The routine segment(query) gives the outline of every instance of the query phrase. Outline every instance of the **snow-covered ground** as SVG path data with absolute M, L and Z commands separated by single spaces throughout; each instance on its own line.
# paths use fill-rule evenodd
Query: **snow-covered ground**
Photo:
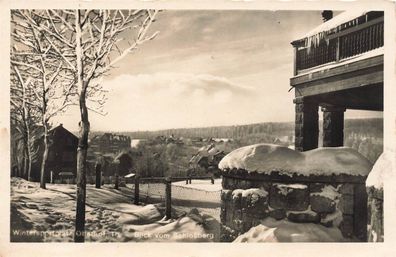
M 267 218 L 259 225 L 251 228 L 250 230 L 236 238 L 234 242 L 240 243 L 245 242 L 341 242 L 350 241 L 342 236 L 341 231 L 336 228 L 329 228 L 319 224 L 307 223 L 296 223 L 283 220 L 278 221 L 272 218 Z
M 86 224 L 86 241 L 96 241 L 103 242 L 114 241 L 118 242 L 129 241 L 146 241 L 155 242 L 159 241 L 172 242 L 208 242 L 218 240 L 219 226 L 218 221 L 210 215 L 201 213 L 199 209 L 175 206 L 172 210 L 173 220 L 163 221 L 164 213 L 164 206 L 160 204 L 141 206 L 133 205 L 131 190 L 127 188 L 116 190 L 108 186 L 98 189 L 91 185 L 87 185 Z M 73 241 L 75 208 L 75 185 L 53 184 L 47 184 L 47 190 L 41 189 L 38 183 L 30 182 L 16 178 L 11 178 L 11 241 L 29 241 L 62 242 Z
M 192 180 L 192 183 L 187 185 L 185 181 L 181 181 L 172 183 L 172 185 L 178 186 L 195 189 L 209 191 L 219 191 L 223 188 L 222 187 L 221 183 L 222 179 L 215 179 L 213 185 L 210 180 Z

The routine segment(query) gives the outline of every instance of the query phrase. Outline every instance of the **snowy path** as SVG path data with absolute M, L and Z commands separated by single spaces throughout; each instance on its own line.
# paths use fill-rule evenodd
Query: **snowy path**
M 159 204 L 153 205 L 139 206 L 131 204 L 132 200 L 131 190 L 126 188 L 117 191 L 109 186 L 98 189 L 91 185 L 87 185 L 86 228 L 86 241 L 112 242 L 129 241 L 163 241 L 167 242 L 174 241 L 218 241 L 218 220 L 208 215 L 210 208 L 206 209 L 193 210 L 189 207 L 177 207 L 173 209 L 173 215 L 177 219 L 166 222 L 160 221 L 164 215 L 164 207 Z M 75 185 L 47 184 L 47 190 L 40 189 L 39 184 L 13 178 L 11 182 L 11 241 L 73 242 L 75 206 Z

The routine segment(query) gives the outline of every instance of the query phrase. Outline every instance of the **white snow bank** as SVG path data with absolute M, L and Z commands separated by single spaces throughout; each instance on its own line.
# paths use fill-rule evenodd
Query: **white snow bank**
M 219 169 L 223 170 L 230 169 L 243 169 L 249 172 L 256 172 L 265 174 L 269 174 L 275 171 L 281 172 L 279 174 L 290 175 L 297 174 L 306 176 L 313 175 L 329 175 L 333 174 L 337 175 L 344 174 L 358 176 L 356 175 L 364 176 L 368 175 L 372 167 L 371 163 L 354 149 L 346 147 L 328 147 L 320 148 L 304 152 L 300 152 L 281 146 L 270 144 L 257 144 L 240 148 L 233 151 L 224 157 L 219 164 Z
M 124 213 L 120 216 L 118 221 L 122 224 L 133 224 L 144 223 L 157 220 L 161 218 L 163 216 L 162 215 L 156 206 L 152 204 L 150 204 L 136 210 L 132 213 Z
M 252 188 L 244 190 L 242 189 L 237 189 L 232 192 L 232 197 L 234 198 L 238 196 L 236 195 L 242 195 L 242 197 L 246 197 L 250 195 L 257 195 L 262 197 L 266 197 L 268 194 L 268 192 L 262 189 L 258 188 Z
M 379 189 L 383 188 L 384 181 L 389 179 L 393 176 L 393 172 L 396 159 L 396 155 L 390 151 L 385 151 L 387 152 L 383 152 L 374 165 L 366 181 L 366 186 L 369 187 L 373 187 Z
M 277 221 L 272 218 L 264 219 L 261 224 L 255 227 L 253 227 L 247 232 L 237 237 L 234 241 L 238 243 L 245 242 L 316 242 L 335 242 L 350 241 L 343 237 L 340 230 L 334 227 L 330 228 L 318 224 L 308 223 L 295 223 L 284 220 Z
M 325 188 L 324 186 L 320 192 L 315 192 L 310 194 L 312 195 L 321 196 L 332 200 L 336 200 L 340 195 L 340 193 L 338 193 L 337 188 L 334 187 L 330 185 L 326 185 Z
M 285 195 L 286 195 L 291 191 L 295 189 L 306 189 L 307 187 L 307 185 L 299 184 L 282 184 L 277 183 L 273 184 L 278 188 L 280 194 Z
M 144 242 L 142 241 L 159 242 L 207 242 L 212 241 L 214 235 L 206 232 L 202 225 L 190 217 L 184 217 L 182 218 L 164 225 L 157 223 L 145 225 L 125 225 L 124 230 L 125 237 L 130 240 Z

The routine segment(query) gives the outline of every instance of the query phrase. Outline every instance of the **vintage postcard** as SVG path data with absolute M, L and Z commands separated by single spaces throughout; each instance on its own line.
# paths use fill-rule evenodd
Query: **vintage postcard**
M 395 3 L 390 1 L 356 2 L 321 1 L 73 1 L 63 2 L 31 1 L 2 1 L 1 115 L 0 128 L 2 168 L 1 256 L 71 255 L 94 256 L 116 254 L 206 256 L 236 256 L 267 253 L 278 256 L 319 253 L 325 255 L 339 254 L 391 256 L 396 224 L 394 177 L 396 159 L 395 84 Z

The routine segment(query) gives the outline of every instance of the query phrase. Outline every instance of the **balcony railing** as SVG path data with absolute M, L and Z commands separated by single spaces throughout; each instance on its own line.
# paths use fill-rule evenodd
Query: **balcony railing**
M 366 16 L 366 22 L 327 35 L 320 39 L 316 45 L 308 44 L 307 38 L 292 42 L 292 44 L 295 48 L 294 75 L 304 72 L 305 70 L 330 63 L 337 62 L 344 59 L 370 51 L 383 46 L 384 44 L 384 16 L 377 16 L 368 21 Z

